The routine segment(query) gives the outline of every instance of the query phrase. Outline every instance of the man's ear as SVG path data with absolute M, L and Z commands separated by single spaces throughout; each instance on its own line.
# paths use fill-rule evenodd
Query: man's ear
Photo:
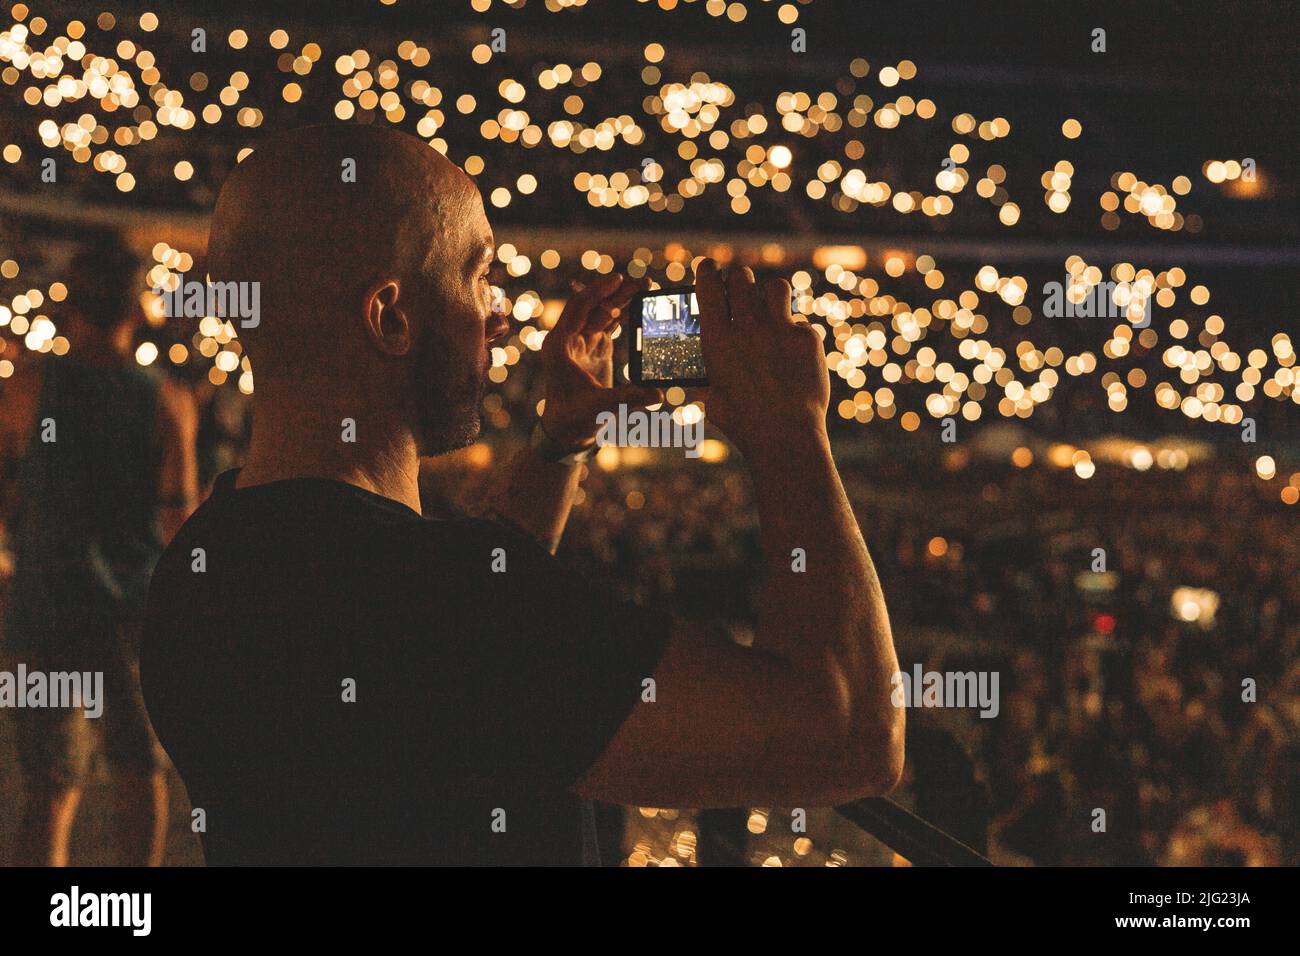
M 371 341 L 382 354 L 398 357 L 407 355 L 412 347 L 412 330 L 406 314 L 400 303 L 400 283 L 397 279 L 386 278 L 377 280 L 366 290 L 363 302 L 366 332 Z

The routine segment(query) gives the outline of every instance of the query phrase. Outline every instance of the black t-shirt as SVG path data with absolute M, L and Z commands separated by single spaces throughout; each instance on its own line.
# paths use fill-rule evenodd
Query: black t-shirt
M 296 479 L 237 489 L 233 470 L 220 476 L 213 494 L 186 523 L 158 564 L 151 584 L 142 658 L 142 683 L 151 720 L 202 815 L 208 864 L 578 864 L 582 858 L 581 803 L 569 789 L 596 760 L 639 699 L 668 638 L 664 617 L 617 601 L 580 578 L 525 534 L 489 520 L 431 520 L 390 499 L 335 480 Z

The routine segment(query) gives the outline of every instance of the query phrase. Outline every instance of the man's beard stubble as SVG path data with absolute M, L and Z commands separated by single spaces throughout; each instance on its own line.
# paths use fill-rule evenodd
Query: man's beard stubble
M 428 363 L 420 383 L 425 386 L 421 408 L 420 446 L 419 451 L 422 456 L 438 456 L 469 446 L 479 437 L 481 430 L 481 411 L 487 383 L 487 367 L 473 367 L 468 375 L 464 374 L 465 365 L 455 368 L 449 367 L 435 355 Z M 427 389 L 430 382 L 442 382 L 445 386 L 430 398 Z

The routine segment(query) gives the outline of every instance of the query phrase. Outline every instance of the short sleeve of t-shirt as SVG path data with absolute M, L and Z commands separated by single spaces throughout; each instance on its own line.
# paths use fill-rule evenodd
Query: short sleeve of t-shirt
M 445 523 L 442 534 L 455 533 L 457 562 L 474 570 L 463 579 L 481 605 L 465 609 L 474 622 L 472 642 L 454 651 L 459 678 L 454 694 L 454 712 L 441 714 L 443 731 L 458 735 L 477 770 L 493 776 L 525 775 L 566 789 L 578 780 L 602 753 L 633 707 L 644 706 L 642 696 L 670 635 L 668 615 L 618 599 L 608 590 L 582 577 L 524 533 L 505 524 L 477 519 L 463 519 Z M 438 667 L 436 658 L 424 666 Z

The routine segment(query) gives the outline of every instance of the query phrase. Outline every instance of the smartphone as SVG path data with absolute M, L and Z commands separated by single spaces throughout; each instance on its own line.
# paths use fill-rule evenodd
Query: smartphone
M 632 299 L 627 308 L 628 318 L 626 332 L 629 342 L 628 376 L 631 383 L 662 387 L 679 386 L 702 386 L 708 383 L 701 345 L 698 301 L 693 286 L 683 286 L 639 294 Z

